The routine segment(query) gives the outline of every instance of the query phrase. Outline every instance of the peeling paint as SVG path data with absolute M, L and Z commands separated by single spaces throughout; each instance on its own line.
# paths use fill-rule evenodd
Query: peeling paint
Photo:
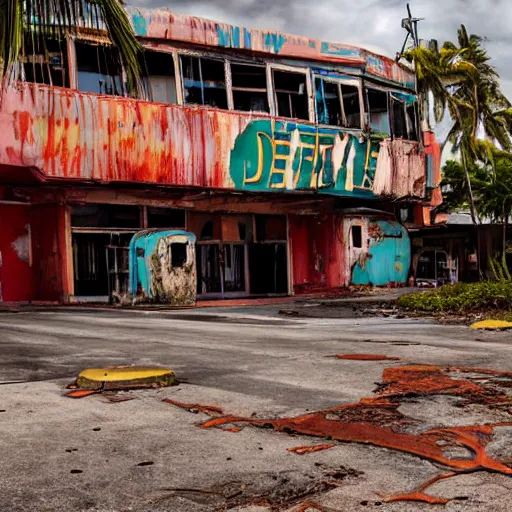
M 157 40 L 171 40 L 211 47 L 229 48 L 269 54 L 289 58 L 299 58 L 336 63 L 361 69 L 367 74 L 413 89 L 415 85 L 415 78 L 412 72 L 391 58 L 375 54 L 367 50 L 345 44 L 321 41 L 306 37 L 267 30 L 255 30 L 186 15 L 176 14 L 166 9 L 148 9 L 129 7 L 126 8 L 137 36 Z
M 37 168 L 44 177 L 68 180 L 92 180 L 105 183 L 116 182 L 142 183 L 175 186 L 179 185 L 234 190 L 277 191 L 312 190 L 329 195 L 399 198 L 412 197 L 423 198 L 425 193 L 425 158 L 417 142 L 361 139 L 343 130 L 319 127 L 313 124 L 285 121 L 261 114 L 244 113 L 201 107 L 156 104 L 127 98 L 101 96 L 37 84 L 21 83 L 7 90 L 0 112 L 0 163 Z
M 135 235 L 130 244 L 130 291 L 133 297 L 140 301 L 150 301 L 175 305 L 194 305 L 196 298 L 196 279 L 195 238 L 193 234 L 182 231 L 142 231 Z M 177 254 L 180 261 L 174 261 Z

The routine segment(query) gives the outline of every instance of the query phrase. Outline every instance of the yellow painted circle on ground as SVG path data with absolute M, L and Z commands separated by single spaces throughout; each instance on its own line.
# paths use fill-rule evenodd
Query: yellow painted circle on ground
M 103 368 L 86 369 L 80 373 L 77 379 L 77 385 L 83 389 L 114 389 L 129 388 L 170 386 L 175 384 L 175 375 L 172 370 L 165 368 L 139 367 L 107 367 Z
M 501 320 L 486 320 L 479 322 L 475 323 L 470 327 L 473 329 L 497 329 L 495 330 L 504 329 L 512 329 L 512 322 L 505 321 Z

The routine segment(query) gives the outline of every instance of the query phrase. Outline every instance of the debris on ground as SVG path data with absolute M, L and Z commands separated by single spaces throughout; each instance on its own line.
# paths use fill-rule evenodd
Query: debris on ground
M 344 354 L 340 355 L 331 356 L 339 359 L 343 360 L 366 361 L 398 361 L 401 359 L 398 357 L 392 357 L 384 355 L 362 354 Z
M 318 437 L 338 441 L 363 443 L 396 450 L 415 455 L 450 469 L 450 473 L 443 474 L 428 481 L 414 492 L 386 498 L 387 501 L 417 501 L 440 504 L 449 500 L 433 497 L 424 492 L 439 480 L 474 471 L 489 471 L 512 476 L 512 467 L 487 454 L 486 447 L 493 436 L 496 428 L 512 426 L 512 421 L 492 424 L 430 429 L 417 433 L 418 421 L 403 415 L 399 410 L 401 404 L 411 398 L 439 395 L 447 395 L 463 399 L 463 405 L 477 404 L 495 407 L 512 414 L 512 397 L 509 392 L 512 385 L 512 372 L 500 372 L 486 369 L 462 367 L 414 366 L 410 365 L 384 369 L 382 381 L 373 397 L 362 398 L 359 402 L 335 407 L 290 418 L 260 419 L 231 416 L 213 418 L 197 426 L 205 429 L 230 425 L 248 424 L 273 429 L 280 432 Z M 454 449 L 464 452 L 464 456 L 452 456 Z M 413 423 L 416 427 L 412 433 L 409 428 Z
M 173 399 L 164 399 L 163 402 L 169 403 L 193 413 L 197 413 L 202 412 L 209 415 L 216 415 L 223 414 L 223 409 L 219 407 L 207 405 L 193 404 L 184 403 L 172 400 Z M 236 432 L 240 430 L 231 430 Z
M 334 444 L 324 444 L 322 445 L 307 446 L 303 446 L 292 448 L 288 448 L 287 451 L 295 453 L 299 455 L 303 455 L 308 453 L 312 453 L 320 451 L 322 451 L 333 448 L 334 447 L 338 445 Z
M 110 367 L 90 369 L 86 369 L 79 374 L 75 382 L 66 387 L 71 390 L 64 395 L 71 398 L 81 398 L 95 394 L 101 394 L 110 393 L 107 395 L 112 402 L 120 402 L 128 400 L 133 398 L 119 397 L 113 400 L 113 392 L 138 389 L 151 389 L 171 386 L 176 384 L 176 380 L 174 372 L 168 368 L 147 367 L 119 366 L 121 367 Z

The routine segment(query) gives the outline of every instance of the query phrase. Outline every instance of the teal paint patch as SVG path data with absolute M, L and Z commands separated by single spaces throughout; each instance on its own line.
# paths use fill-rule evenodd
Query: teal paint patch
M 281 121 L 260 120 L 251 122 L 237 138 L 230 159 L 230 173 L 236 189 L 252 191 L 284 191 L 315 190 L 320 193 L 356 197 L 375 197 L 372 189 L 374 180 L 379 149 L 379 140 L 365 140 L 361 142 L 357 136 L 341 130 Z
M 402 101 L 408 106 L 413 105 L 416 101 L 418 96 L 411 94 L 397 92 L 393 92 L 392 91 L 391 96 Z
M 216 26 L 218 39 L 219 43 L 219 46 L 228 48 L 232 46 L 231 39 L 231 34 L 230 27 L 222 28 L 224 27 L 218 24 Z
M 357 49 L 349 48 L 338 45 L 331 43 L 325 42 L 321 42 L 321 55 L 328 55 L 340 57 L 355 58 L 360 57 L 360 51 Z
M 137 36 L 141 36 L 143 37 L 147 35 L 147 21 L 144 16 L 143 16 L 139 13 L 140 14 L 133 13 L 132 16 L 132 21 L 134 29 L 134 31 Z
M 411 261 L 411 249 L 409 236 L 405 227 L 395 221 L 369 219 L 369 232 L 370 246 L 367 254 L 363 255 L 355 265 L 352 271 L 352 285 L 364 285 L 383 286 L 391 284 L 403 284 L 407 283 Z
M 244 48 L 247 49 L 251 49 L 252 45 L 252 37 L 251 33 L 248 29 L 244 28 Z
M 273 33 L 265 33 L 264 36 L 264 42 L 265 50 L 272 51 L 277 54 L 281 51 L 282 46 L 286 43 L 286 38 L 283 34 Z
M 134 235 L 130 243 L 129 250 L 129 288 L 130 294 L 134 297 L 142 295 L 146 297 L 150 300 L 158 300 L 154 293 L 155 289 L 155 278 L 152 261 L 158 257 L 157 250 L 161 240 L 176 236 L 185 237 L 189 243 L 195 245 L 196 239 L 195 235 L 186 231 L 174 230 L 163 231 L 153 230 L 145 230 Z M 196 276 L 195 272 L 191 275 Z

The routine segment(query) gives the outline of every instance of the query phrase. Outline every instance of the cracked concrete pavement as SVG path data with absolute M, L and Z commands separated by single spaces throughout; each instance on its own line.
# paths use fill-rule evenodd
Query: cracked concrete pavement
M 383 496 L 406 493 L 441 471 L 436 465 L 412 455 L 368 445 L 341 443 L 329 450 L 302 455 L 287 452 L 288 448 L 321 444 L 326 440 L 285 434 L 246 425 L 239 433 L 199 429 L 196 424 L 208 418 L 203 413 L 193 414 L 161 401 L 164 397 L 183 402 L 214 405 L 239 416 L 266 418 L 293 416 L 371 397 L 386 367 L 403 364 L 456 365 L 512 371 L 512 337 L 506 333 L 472 332 L 467 326 L 441 325 L 415 320 L 371 317 L 330 319 L 282 317 L 278 313 L 282 306 L 247 306 L 174 312 L 68 309 L 0 313 L 0 511 L 82 511 L 86 512 L 243 510 L 247 511 L 290 510 L 308 500 L 336 511 L 367 510 L 405 511 L 431 509 L 429 505 L 410 503 L 383 503 Z M 78 400 L 63 397 L 65 386 L 84 368 L 110 365 L 158 365 L 173 368 L 182 384 L 173 388 L 135 391 L 136 400 L 113 404 L 100 395 Z M 444 507 L 450 511 L 509 511 L 512 478 L 482 471 L 437 483 L 428 493 L 456 499 Z M 400 411 L 421 421 L 424 429 L 510 420 L 508 414 L 477 405 L 460 409 L 450 397 L 432 397 L 403 403 Z M 511 428 L 499 428 L 487 451 L 500 458 L 512 461 Z M 379 354 L 400 357 L 400 361 L 344 361 L 324 356 L 351 353 Z

